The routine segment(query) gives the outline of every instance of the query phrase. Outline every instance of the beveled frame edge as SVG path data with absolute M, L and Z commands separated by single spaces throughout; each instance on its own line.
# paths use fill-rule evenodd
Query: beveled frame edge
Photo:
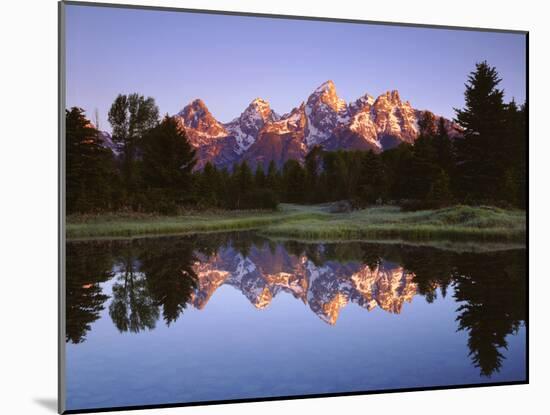
M 65 252 L 66 249 L 65 240 L 66 211 L 65 206 L 65 150 L 65 126 L 66 89 L 65 32 L 65 2 L 59 2 L 58 5 L 58 377 L 57 381 L 58 387 L 58 413 L 64 413 L 66 409 L 66 383 L 65 368 L 66 346 L 65 342 L 66 332 L 66 296 L 65 261 L 66 257 Z

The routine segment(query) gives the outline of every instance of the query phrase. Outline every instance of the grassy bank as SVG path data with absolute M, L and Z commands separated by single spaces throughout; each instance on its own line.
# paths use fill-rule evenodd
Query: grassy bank
M 345 213 L 331 213 L 331 205 L 319 205 L 307 206 L 282 204 L 277 212 L 215 212 L 193 213 L 177 216 L 132 215 L 116 214 L 89 216 L 69 216 L 67 220 L 67 238 L 130 237 L 158 234 L 176 234 L 244 230 L 257 229 L 266 236 L 307 240 L 347 240 L 397 238 L 407 240 L 447 239 L 454 240 L 521 241 L 525 239 L 526 227 L 525 212 L 517 210 L 506 210 L 490 207 L 479 207 L 457 206 L 443 209 L 412 212 L 403 212 L 397 207 L 376 207 Z
M 346 240 L 374 238 L 397 238 L 409 240 L 441 239 L 464 240 L 519 241 L 525 238 L 526 227 L 525 212 L 486 207 L 455 206 L 450 208 L 412 212 L 402 212 L 396 207 L 377 207 L 341 214 L 328 214 L 324 216 L 300 220 L 291 219 L 271 225 L 262 231 L 269 235 L 293 238 L 323 240 Z
M 67 238 L 121 237 L 128 237 L 146 235 L 195 233 L 206 232 L 216 232 L 257 229 L 273 224 L 288 216 L 285 212 L 275 212 L 271 213 L 261 212 L 235 212 L 215 213 L 209 212 L 202 214 L 189 214 L 177 216 L 167 216 L 115 214 L 91 216 L 70 216 L 67 220 L 66 232 Z
M 450 208 L 412 212 L 403 212 L 397 207 L 376 207 L 345 213 L 331 213 L 331 206 L 326 204 L 309 206 L 282 204 L 279 210 L 274 212 L 251 211 L 190 213 L 178 216 L 165 216 L 122 214 L 71 216 L 67 218 L 67 238 L 134 237 L 138 236 L 231 231 L 256 229 L 266 236 L 306 240 L 346 240 L 379 239 L 422 240 L 432 239 L 500 241 L 520 242 L 525 239 L 525 211 L 507 210 L 490 207 L 455 206 Z

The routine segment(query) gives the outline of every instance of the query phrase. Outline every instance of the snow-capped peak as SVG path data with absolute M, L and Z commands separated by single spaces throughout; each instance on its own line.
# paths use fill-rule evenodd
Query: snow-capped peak
M 255 141 L 259 132 L 266 123 L 277 121 L 280 117 L 273 111 L 272 111 L 268 102 L 261 98 L 255 98 L 248 106 L 241 115 L 225 125 L 226 130 L 234 137 L 237 143 L 236 153 L 241 154 L 249 148 Z
M 272 110 L 268 101 L 259 97 L 252 100 L 238 117 L 227 123 L 221 125 L 211 114 L 203 101 L 199 99 L 194 100 L 175 116 L 178 122 L 185 130 L 191 144 L 198 149 L 198 169 L 209 160 L 219 167 L 227 167 L 241 160 L 247 160 L 253 165 L 257 162 L 265 163 L 274 159 L 280 167 L 289 158 L 302 160 L 314 145 L 322 145 L 326 150 L 351 149 L 381 151 L 391 148 L 404 142 L 413 144 L 418 136 L 418 120 L 423 112 L 412 107 L 409 101 L 402 101 L 398 90 L 388 90 L 375 98 L 367 93 L 348 104 L 338 96 L 334 82 L 329 80 L 314 89 L 305 102 L 281 117 Z M 450 136 L 454 125 L 449 122 L 448 127 Z
M 349 115 L 346 103 L 344 100 L 338 97 L 333 81 L 329 80 L 318 87 L 308 98 L 305 108 L 305 114 L 307 118 L 307 128 L 305 136 L 306 143 L 308 147 L 325 142 L 332 134 L 334 129 L 337 125 L 345 123 L 349 121 Z
M 314 104 L 315 102 L 319 102 L 324 104 L 332 108 L 333 110 L 338 112 L 344 110 L 346 106 L 346 104 L 344 100 L 338 97 L 334 83 L 332 80 L 328 80 L 315 89 L 313 93 L 309 96 L 308 100 L 308 104 Z

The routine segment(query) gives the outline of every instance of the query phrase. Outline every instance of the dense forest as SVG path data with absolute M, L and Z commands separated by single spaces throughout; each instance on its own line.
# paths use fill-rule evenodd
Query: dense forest
M 327 151 L 318 146 L 311 149 L 303 163 L 289 159 L 280 170 L 274 162 L 252 169 L 245 161 L 222 171 L 209 163 L 200 171 L 194 170 L 196 153 L 174 119 L 167 115 L 161 119 L 154 99 L 135 94 L 119 95 L 112 104 L 108 117 L 112 130 L 112 140 L 118 150 L 116 154 L 104 146 L 102 135 L 86 117 L 84 110 L 74 107 L 66 111 L 67 213 L 103 212 L 125 210 L 173 214 L 182 208 L 251 209 L 275 209 L 279 202 L 304 203 L 318 203 L 347 200 L 352 208 L 373 204 L 394 203 L 409 209 L 435 208 L 456 204 L 488 204 L 509 207 L 525 208 L 527 191 L 527 107 L 514 102 L 504 103 L 504 91 L 497 87 L 501 80 L 496 69 L 482 61 L 469 76 L 466 84 L 464 109 L 456 109 L 455 123 L 460 134 L 454 138 L 449 138 L 443 119 L 425 110 L 419 122 L 419 136 L 413 145 L 404 143 L 378 154 L 371 151 Z

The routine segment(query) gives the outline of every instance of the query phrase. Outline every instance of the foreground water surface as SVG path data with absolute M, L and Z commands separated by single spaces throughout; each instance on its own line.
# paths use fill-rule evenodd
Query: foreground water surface
M 522 381 L 526 378 L 526 257 L 524 248 L 481 253 L 458 252 L 425 247 L 363 243 L 308 244 L 269 241 L 249 232 L 179 237 L 148 238 L 135 240 L 71 242 L 67 244 L 67 298 L 66 353 L 67 409 L 77 409 L 314 394 L 483 383 Z

